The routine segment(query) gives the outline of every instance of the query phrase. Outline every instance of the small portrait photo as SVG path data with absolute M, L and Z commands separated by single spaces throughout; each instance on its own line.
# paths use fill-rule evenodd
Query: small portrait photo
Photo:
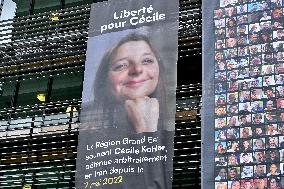
M 215 121 L 215 128 L 220 129 L 224 128 L 226 125 L 226 118 L 216 118 Z
M 224 106 L 220 107 L 216 107 L 215 110 L 215 115 L 218 116 L 226 116 L 226 107 Z
M 228 95 L 227 98 L 227 102 L 228 104 L 237 103 L 238 101 L 238 92 L 231 92 L 226 95 Z
M 260 100 L 261 99 L 263 94 L 263 90 L 261 89 L 252 89 L 251 94 L 251 100 Z
M 239 124 L 241 127 L 248 126 L 250 123 L 251 125 L 251 115 L 239 115 Z
M 229 48 L 236 47 L 237 45 L 237 39 L 235 38 L 227 38 L 226 41 L 226 47 Z
M 283 41 L 284 39 L 284 32 L 282 28 L 281 30 L 279 30 L 273 31 L 273 40 L 276 41 Z
M 226 104 L 226 95 L 222 94 L 220 95 L 215 95 L 215 105 L 217 106 L 221 106 Z
M 276 136 L 272 137 L 268 137 L 266 140 L 266 147 L 269 148 L 277 148 L 278 146 L 278 137 L 274 137 Z
M 225 93 L 226 92 L 227 84 L 228 83 L 222 82 L 218 83 L 216 83 L 215 86 L 215 93 L 217 94 L 221 93 Z
M 256 139 L 253 139 L 253 150 L 261 150 L 265 149 L 265 138 L 260 138 Z
M 237 6 L 237 14 L 243 14 L 247 13 L 247 5 L 245 4 L 239 4 L 241 5 Z
M 228 92 L 231 92 L 238 91 L 238 81 L 232 81 L 228 82 Z
M 255 33 L 253 33 L 249 35 L 249 43 L 252 44 L 256 44 L 260 43 L 260 39 L 259 34 Z
M 260 24 L 258 23 L 253 23 L 249 25 L 249 34 L 251 34 L 258 33 L 260 30 Z
M 230 0 L 220 0 L 220 7 L 226 7 L 230 4 Z
M 250 77 L 249 76 L 249 68 L 247 67 L 248 68 L 241 67 L 239 71 L 238 79 L 242 79 Z M 249 84 L 250 86 L 252 85 L 250 84 Z
M 252 3 L 248 4 L 248 11 L 251 12 L 255 12 L 259 10 L 260 10 L 261 7 L 259 3 L 257 2 Z
M 227 148 L 227 152 L 232 152 L 232 153 L 240 151 L 239 150 L 239 141 L 235 140 L 233 141 L 228 141 L 227 144 L 228 145 Z
M 263 79 L 263 86 L 268 86 L 275 85 L 275 82 L 274 75 L 270 75 L 272 76 L 264 76 Z
M 280 168 L 278 163 L 273 163 L 269 165 L 267 165 L 267 175 L 268 177 L 273 176 L 279 176 L 280 174 Z
M 274 72 L 274 65 L 263 65 L 262 68 L 262 74 L 267 75 L 275 73 Z
M 271 34 L 272 32 L 272 25 L 270 20 L 265 20 L 267 21 L 261 21 L 260 24 L 260 32 L 263 33 L 267 33 Z
M 247 15 L 241 15 L 237 17 L 237 24 L 239 25 L 243 24 L 247 24 L 248 23 L 248 19 Z
M 248 33 L 248 25 L 239 25 L 238 28 L 238 35 L 247 35 Z
M 219 71 L 225 71 L 226 69 L 226 63 L 222 61 L 218 62 L 216 62 L 215 66 L 216 64 L 216 70 Z
M 263 11 L 263 13 L 261 15 L 260 21 L 264 21 L 271 20 L 271 15 L 270 17 L 271 13 L 268 11 Z
M 274 56 L 277 62 L 278 61 L 283 61 L 284 59 L 284 52 L 279 51 L 277 52 L 276 52 Z M 281 45 L 283 45 L 282 43 Z
M 283 162 L 284 162 L 284 149 L 280 149 L 279 151 L 280 155 L 280 161 Z
M 278 132 L 277 124 L 267 124 L 269 125 L 265 125 L 265 132 L 267 136 L 272 136 L 280 134 Z
M 226 151 L 226 145 L 227 147 L 226 142 L 218 142 L 220 143 L 215 143 L 215 152 L 218 154 L 224 154 Z
M 238 45 L 243 46 L 248 44 L 248 42 L 247 35 L 240 35 L 238 38 Z
M 226 8 L 225 9 L 225 13 L 227 17 L 231 17 L 236 16 L 236 12 L 237 12 L 235 7 L 228 7 Z
M 251 127 L 242 127 L 244 128 L 240 128 L 240 138 L 244 139 L 248 139 L 248 138 L 252 137 L 252 132 Z
M 265 123 L 268 124 L 272 123 L 277 121 L 277 116 L 276 118 L 275 112 L 265 112 L 264 115 L 265 119 Z
M 280 22 L 280 20 L 283 16 L 283 12 L 282 8 L 278 7 L 280 8 L 274 8 L 272 11 L 272 19 L 279 20 Z
M 227 140 L 234 140 L 239 139 L 239 129 L 237 128 L 228 128 L 226 131 L 227 136 Z
M 214 18 L 221 19 L 224 15 L 224 9 L 220 9 L 222 8 L 215 10 L 214 11 Z
M 253 162 L 257 164 L 264 163 L 265 163 L 266 158 L 265 155 L 265 151 L 256 151 L 253 153 L 254 159 L 255 162 Z
M 272 34 L 268 33 L 262 32 L 259 37 L 259 42 L 262 43 L 268 43 L 272 42 Z
M 279 132 L 279 134 L 284 135 L 284 123 L 278 123 L 278 132 Z M 284 149 L 284 146 L 283 146 L 283 149 Z M 284 144 L 283 144 L 284 145 Z M 282 148 L 282 147 L 281 147 Z
M 251 81 L 251 87 L 262 87 L 262 77 L 258 77 L 256 78 L 252 78 Z
M 240 100 L 239 98 L 240 102 L 247 102 L 251 100 L 250 95 L 250 91 L 246 90 L 247 91 L 240 91 L 239 94 Z
M 261 75 L 261 67 L 259 66 L 251 66 L 250 69 L 250 75 L 251 77 L 255 77 Z
M 239 59 L 239 63 L 238 63 L 240 67 L 247 67 L 249 64 L 249 60 L 248 59 L 250 58 L 246 57 L 243 57 Z
M 247 46 L 243 47 L 239 47 L 238 50 L 238 55 L 241 56 L 247 56 L 248 54 L 248 50 Z
M 284 179 L 283 177 L 284 169 L 284 163 L 280 163 L 280 173 L 282 174 L 282 178 L 280 179 Z
M 235 116 L 231 116 L 233 117 L 227 117 L 227 125 L 228 127 L 232 127 L 239 126 L 238 119 L 237 118 L 239 117 Z
M 258 165 L 254 165 L 254 177 L 257 178 L 265 177 L 266 175 L 266 165 L 262 164 L 256 164 Z
M 250 47 L 249 45 L 250 54 L 256 54 L 261 53 L 261 48 L 262 50 L 261 45 L 251 45 Z
M 236 34 L 236 29 L 237 23 L 235 18 L 226 18 L 226 28 L 228 28 L 233 29 L 235 34 Z
M 227 189 L 227 182 L 215 182 L 215 189 Z
M 284 122 L 284 112 L 278 112 L 278 121 L 280 122 Z
M 228 168 L 228 180 L 236 180 L 240 178 L 240 167 L 232 167 Z
M 239 180 L 235 180 L 231 181 L 228 181 L 228 189 L 241 189 L 241 184 Z
M 227 159 L 225 155 L 221 155 L 216 157 L 215 158 L 215 162 L 216 166 L 227 166 Z
M 215 38 L 218 40 L 223 40 L 225 37 L 225 32 L 224 28 L 219 28 L 215 29 Z
M 284 136 L 282 135 L 280 136 L 279 137 L 279 147 L 282 148 L 284 147 Z
M 224 28 L 225 26 L 225 18 L 221 18 L 223 19 L 218 19 L 214 20 L 215 26 L 217 28 Z
M 236 55 L 233 53 L 237 51 L 231 51 L 227 50 L 228 54 L 227 54 L 230 59 L 226 60 L 227 69 L 230 70 L 238 68 L 238 67 L 239 66 L 237 61 L 235 58 L 234 60 L 232 55 Z M 233 50 L 235 49 L 231 49 L 229 50 Z
M 241 153 L 240 156 L 240 163 L 243 164 L 249 164 L 253 162 L 253 158 L 252 153 L 250 153 L 244 152 L 246 153 Z
M 276 97 L 284 97 L 284 88 L 281 84 L 281 86 L 276 86 Z
M 284 74 L 279 74 L 275 75 L 275 84 L 278 85 L 284 85 Z
M 238 38 L 238 42 L 237 40 L 238 45 L 243 46 L 248 44 L 248 42 L 247 35 L 240 35 Z
M 252 114 L 252 123 L 256 125 L 258 125 L 264 123 L 264 118 L 263 113 L 255 113 L 257 114 Z
M 284 73 L 284 63 L 279 63 L 275 65 L 275 73 L 278 74 Z
M 273 20 L 272 23 L 272 28 L 275 29 L 283 29 L 283 25 L 281 21 L 279 20 Z
M 268 150 L 266 156 L 267 154 L 266 162 L 268 163 L 272 163 L 279 162 L 280 161 L 279 154 L 278 150 Z
M 255 138 L 256 136 L 257 138 L 265 136 L 265 130 L 264 126 L 256 126 L 254 129 L 254 134 L 253 132 Z
M 278 109 L 277 110 L 282 112 L 283 110 L 284 112 L 284 98 L 280 98 L 276 100 L 277 102 L 277 107 Z
M 261 56 L 259 55 L 252 55 L 254 56 L 250 57 L 250 65 L 254 66 L 257 65 L 261 65 L 262 61 L 261 63 Z
M 226 81 L 227 80 L 226 76 L 226 72 L 219 72 L 215 73 L 215 81 L 219 82 Z
M 227 171 L 225 167 L 217 167 L 215 170 L 215 181 L 222 181 L 227 179 Z
M 245 166 L 241 167 L 241 178 L 249 178 L 253 177 L 253 166 Z M 250 182 L 251 183 L 249 180 L 245 180 L 245 182 Z
M 282 5 L 282 0 L 271 0 L 271 8 L 281 7 Z
M 226 72 L 219 72 L 215 74 L 215 77 L 216 81 L 221 81 L 219 82 L 226 81 L 227 80 L 226 76 Z
M 251 107 L 250 102 L 242 102 L 244 103 L 239 103 L 239 115 L 247 115 L 251 113 Z
M 234 60 L 232 61 L 237 62 L 235 63 L 232 64 L 238 64 L 236 63 L 238 62 L 235 60 L 234 59 L 235 58 L 237 57 L 237 51 L 238 53 L 237 48 L 232 48 L 234 49 L 229 49 L 225 50 L 225 55 L 226 59 L 232 59 Z M 235 65 L 236 68 L 239 66 Z M 228 65 L 227 67 L 229 67 Z
M 231 166 L 235 166 L 239 165 L 239 155 L 237 154 L 231 153 L 233 154 L 228 154 L 227 160 L 228 158 L 228 165 Z
M 221 49 L 225 48 L 225 43 L 223 39 L 220 39 L 216 41 L 215 44 L 215 48 L 217 49 Z
M 251 103 L 251 108 L 252 106 L 251 111 L 253 113 L 260 113 L 264 112 L 263 105 L 263 101 L 255 101 Z
M 238 105 L 236 104 L 230 104 L 232 105 L 228 105 L 227 108 L 227 114 L 230 116 L 237 115 L 238 113 Z
M 224 130 L 218 130 L 216 131 L 215 132 L 215 142 L 225 141 L 226 139 L 226 131 Z
M 254 183 L 255 189 L 267 189 L 267 178 L 256 178 L 255 180 L 254 178 Z
M 265 52 L 267 53 L 263 53 L 262 56 L 262 63 L 267 64 L 271 64 L 271 61 L 272 63 L 274 59 L 273 54 L 272 52 Z
M 219 62 L 223 61 L 224 57 L 225 57 L 223 52 L 221 51 L 216 51 L 215 54 L 215 59 L 218 63 Z
M 262 44 L 261 47 L 263 53 L 273 53 L 275 51 L 274 46 L 274 44 L 275 42 L 271 43 Z
M 269 98 L 267 99 L 275 97 L 275 87 L 271 86 L 269 87 L 264 87 L 263 92 L 263 98 Z
M 233 71 L 228 71 L 227 78 L 229 81 L 236 80 L 237 80 L 238 74 L 238 70 L 231 70 Z
M 251 152 L 252 150 L 252 143 L 251 139 L 243 139 L 245 140 L 241 140 L 240 143 L 240 150 L 243 152 Z

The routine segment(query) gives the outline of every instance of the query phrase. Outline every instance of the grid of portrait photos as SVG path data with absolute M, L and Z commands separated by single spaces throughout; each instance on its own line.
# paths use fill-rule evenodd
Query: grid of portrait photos
M 284 19 L 283 14 L 284 8 L 282 0 L 220 0 L 220 5 L 214 11 L 215 49 L 215 141 L 214 147 L 215 151 L 215 189 L 224 188 L 233 189 L 242 188 L 246 189 L 269 188 L 280 188 L 284 187 Z

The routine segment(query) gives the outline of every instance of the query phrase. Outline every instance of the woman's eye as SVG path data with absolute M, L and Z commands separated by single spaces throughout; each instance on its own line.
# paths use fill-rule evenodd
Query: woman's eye
M 142 64 L 144 65 L 151 64 L 155 61 L 154 60 L 150 58 L 147 58 L 143 59 Z
M 112 71 L 121 71 L 128 67 L 128 63 L 116 63 L 118 64 L 114 64 L 111 68 Z

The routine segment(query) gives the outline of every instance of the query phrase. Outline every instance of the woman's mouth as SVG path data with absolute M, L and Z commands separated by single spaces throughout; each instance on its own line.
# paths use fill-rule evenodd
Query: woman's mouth
M 132 80 L 128 81 L 125 83 L 123 84 L 127 87 L 133 88 L 138 87 L 144 84 L 145 81 L 147 81 L 147 79 L 142 79 L 140 80 Z

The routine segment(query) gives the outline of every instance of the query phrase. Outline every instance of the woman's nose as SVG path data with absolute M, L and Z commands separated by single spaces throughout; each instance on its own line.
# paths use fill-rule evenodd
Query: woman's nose
M 134 63 L 130 66 L 129 75 L 138 75 L 142 73 L 143 71 L 143 66 L 141 64 L 137 63 Z

